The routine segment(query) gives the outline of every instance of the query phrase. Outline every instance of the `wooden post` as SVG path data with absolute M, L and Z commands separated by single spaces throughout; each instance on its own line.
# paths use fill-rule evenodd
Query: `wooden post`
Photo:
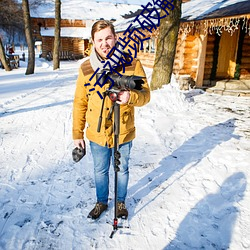
M 207 41 L 207 35 L 205 36 L 204 34 L 200 34 L 199 37 L 199 47 L 198 62 L 196 76 L 195 82 L 197 87 L 202 87 L 203 85 L 204 72 L 205 64 L 206 55 Z

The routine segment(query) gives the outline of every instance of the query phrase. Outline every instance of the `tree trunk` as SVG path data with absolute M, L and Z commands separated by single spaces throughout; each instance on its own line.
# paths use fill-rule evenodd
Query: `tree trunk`
M 0 39 L 0 59 L 1 63 L 6 71 L 11 71 L 11 69 L 7 62 L 5 53 L 3 44 L 2 43 L 1 36 Z
M 35 63 L 35 56 L 34 43 L 32 35 L 32 30 L 30 18 L 29 1 L 27 0 L 22 0 L 22 5 L 24 18 L 25 34 L 28 47 L 28 63 L 25 75 L 33 74 L 34 73 Z
M 181 0 L 173 0 L 174 7 L 175 6 L 173 10 L 169 10 L 169 15 L 161 20 L 159 29 L 159 33 L 157 47 L 155 60 L 153 69 L 152 80 L 150 86 L 152 90 L 156 89 L 161 88 L 163 84 L 167 84 L 170 83 L 174 60 L 179 28 L 181 13 Z M 161 16 L 166 14 L 162 9 L 161 11 Z
M 60 35 L 61 11 L 61 0 L 55 0 L 55 26 L 54 41 L 53 58 L 53 70 L 60 68 L 59 47 L 60 49 Z

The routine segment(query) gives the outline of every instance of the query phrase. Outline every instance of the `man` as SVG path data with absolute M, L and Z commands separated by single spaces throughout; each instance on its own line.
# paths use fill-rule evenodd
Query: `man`
M 97 132 L 98 122 L 101 109 L 102 101 L 100 94 L 109 88 L 109 84 L 102 85 L 95 85 L 97 77 L 92 77 L 96 70 L 104 65 L 103 62 L 109 61 L 112 67 L 117 59 L 123 59 L 128 62 L 125 66 L 125 72 L 122 73 L 122 67 L 115 68 L 118 72 L 124 75 L 135 75 L 145 77 L 145 73 L 139 60 L 135 59 L 130 63 L 125 53 L 112 54 L 110 59 L 109 53 L 115 45 L 117 47 L 117 37 L 115 33 L 113 24 L 108 21 L 101 20 L 94 23 L 91 33 L 94 48 L 89 59 L 82 64 L 79 70 L 73 106 L 73 138 L 75 146 L 80 147 L 85 147 L 84 135 L 83 131 L 87 122 L 86 136 L 90 142 L 90 146 L 94 163 L 94 171 L 97 202 L 94 208 L 89 213 L 88 218 L 97 219 L 108 207 L 109 183 L 109 173 L 110 163 L 113 159 L 114 145 L 113 123 L 112 102 L 109 97 L 105 98 L 103 113 L 104 118 L 101 124 L 100 132 Z M 127 193 L 128 179 L 129 175 L 128 164 L 132 142 L 135 137 L 134 116 L 134 106 L 142 106 L 149 102 L 150 98 L 150 89 L 145 79 L 141 90 L 131 89 L 133 90 L 122 90 L 118 95 L 117 103 L 120 104 L 120 120 L 119 151 L 121 155 L 118 175 L 117 214 L 118 218 L 127 218 L 128 214 L 125 204 L 125 200 Z M 111 119 L 107 118 L 111 115 Z

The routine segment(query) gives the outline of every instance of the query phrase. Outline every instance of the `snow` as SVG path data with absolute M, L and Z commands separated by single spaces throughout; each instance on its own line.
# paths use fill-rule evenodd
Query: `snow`
M 60 36 L 63 37 L 76 37 L 84 39 L 89 39 L 90 37 L 91 28 L 87 27 L 63 27 L 60 29 L 61 33 Z M 44 36 L 54 36 L 55 30 L 54 28 L 45 28 L 47 29 L 42 28 L 41 31 L 41 35 Z
M 135 12 L 139 9 L 141 9 L 141 5 L 146 6 L 149 2 L 154 5 L 153 1 L 143 0 L 138 0 L 134 1 L 130 0 L 100 0 L 96 1 L 88 0 L 62 0 L 61 9 L 61 14 L 63 19 L 82 20 L 96 20 L 102 18 L 110 20 L 113 19 L 120 20 L 122 15 L 128 14 L 131 12 Z M 249 0 L 192 0 L 182 4 L 182 19 L 189 21 L 197 19 L 201 19 L 214 11 L 236 4 L 243 2 L 248 2 Z M 31 9 L 31 16 L 33 17 L 54 18 L 54 3 L 46 0 L 44 4 L 40 6 L 36 9 Z M 156 3 L 156 7 L 158 7 L 159 2 L 155 1 Z
M 207 0 L 203 1 L 199 0 L 191 0 L 191 1 L 184 3 L 182 3 L 182 12 L 181 19 L 187 21 L 191 21 L 205 18 L 214 11 L 237 4 L 249 1 L 249 0 L 215 0 Z M 139 28 L 145 19 L 143 16 L 139 16 L 139 22 L 134 21 L 136 17 L 135 16 L 127 19 L 125 19 L 122 17 L 118 18 L 114 23 L 116 30 L 120 32 L 124 31 L 128 28 L 131 23 L 133 23 L 132 27 Z M 151 22 L 152 22 L 156 25 L 158 25 L 158 19 L 152 19 L 151 17 Z M 245 10 L 238 10 L 242 13 L 241 11 L 245 13 L 249 13 L 249 9 Z M 153 1 L 147 1 L 150 2 L 153 6 Z M 155 4 L 155 5 L 158 9 L 160 7 Z M 143 5 L 146 6 L 146 4 Z
M 87 142 L 87 155 L 78 163 L 74 163 L 71 156 L 73 145 L 71 137 L 72 105 L 78 69 L 82 61 L 71 61 L 61 62 L 61 69 L 53 71 L 52 63 L 37 57 L 36 62 L 35 74 L 25 76 L 26 63 L 21 60 L 21 67 L 10 72 L 0 70 L 0 218 L 0 249 L 6 250 L 21 249 L 124 249 L 128 250 L 135 249 L 166 249 L 250 249 L 250 212 L 249 208 L 250 158 L 250 99 L 209 94 L 199 90 L 180 91 L 173 76 L 172 83 L 152 92 L 150 104 L 136 109 L 136 118 L 137 136 L 133 143 L 130 165 L 130 177 L 126 204 L 129 212 L 128 224 L 130 228 L 119 228 L 113 239 L 109 238 L 112 228 L 114 213 L 113 172 L 111 167 L 110 199 L 108 211 L 96 222 L 90 222 L 85 218 L 95 203 L 95 193 L 91 152 Z M 152 70 L 145 68 L 149 81 Z
M 183 4 L 182 5 L 182 18 L 186 19 L 187 20 L 193 20 L 204 17 L 208 14 L 216 10 L 224 8 L 241 2 L 246 2 L 250 0 L 207 0 L 203 1 L 199 0 L 192 0 L 188 2 Z
M 71 1 L 67 0 L 62 0 L 61 9 L 61 15 L 62 19 L 67 19 L 76 20 L 74 19 L 83 20 L 96 20 L 102 18 L 110 20 L 119 18 L 123 15 L 128 13 L 131 11 L 136 11 L 141 6 L 137 4 L 120 3 L 120 4 L 113 3 L 108 1 L 99 3 L 98 1 L 87 0 L 81 1 L 83 0 L 75 0 Z M 45 4 L 42 5 L 35 9 L 31 9 L 31 16 L 33 17 L 54 18 L 55 14 L 54 12 L 55 4 L 51 1 L 45 1 Z

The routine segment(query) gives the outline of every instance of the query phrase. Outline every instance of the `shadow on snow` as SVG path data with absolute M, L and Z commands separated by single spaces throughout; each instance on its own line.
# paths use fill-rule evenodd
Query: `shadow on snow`
M 191 249 L 202 249 L 203 244 L 209 244 L 217 249 L 227 249 L 230 239 L 232 228 L 234 224 L 238 210 L 232 204 L 243 197 L 238 193 L 244 193 L 246 185 L 246 179 L 243 173 L 237 173 L 226 180 L 218 193 L 207 196 L 204 200 L 198 203 L 190 212 L 182 222 L 178 230 L 176 238 L 164 250 L 179 249 L 177 244 L 182 244 L 180 249 L 187 249 L 188 246 Z M 153 192 L 157 193 L 139 209 L 135 213 L 136 205 L 130 211 L 131 218 L 138 213 L 159 196 L 170 186 L 181 177 L 181 176 L 165 185 L 164 188 L 158 189 L 161 185 L 168 181 L 169 178 L 182 169 L 186 168 L 182 175 L 192 168 L 197 166 L 207 155 L 219 145 L 233 138 L 239 139 L 239 136 L 234 135 L 235 125 L 235 119 L 229 119 L 227 121 L 211 126 L 205 128 L 185 142 L 170 155 L 161 160 L 159 167 L 150 172 L 135 184 L 129 188 L 129 199 L 136 203 Z M 222 246 L 224 248 L 217 248 Z
M 205 128 L 185 142 L 177 149 L 170 155 L 161 160 L 159 167 L 155 169 L 149 173 L 140 180 L 134 185 L 129 188 L 128 192 L 130 197 L 133 197 L 134 200 L 139 200 L 143 197 L 148 195 L 162 184 L 168 180 L 172 175 L 177 172 L 189 165 L 189 166 L 185 172 L 186 172 L 191 168 L 196 167 L 202 159 L 206 157 L 214 148 L 222 143 L 227 141 L 233 138 L 239 139 L 239 136 L 235 136 L 233 133 L 235 128 L 235 119 L 230 119 L 226 121 L 212 126 L 210 126 Z M 152 199 L 147 203 L 140 209 L 134 215 L 155 199 L 169 187 L 174 182 L 170 183 L 163 189 Z
M 18 114 L 26 112 L 39 110 L 41 109 L 53 107 L 63 105 L 70 103 L 74 102 L 72 101 L 74 100 L 68 100 L 64 101 L 58 102 L 47 104 L 41 105 L 34 107 L 26 108 L 22 108 L 17 110 L 11 111 L 7 111 L 0 113 L 0 117 L 6 117 L 6 116 Z
M 197 249 L 229 249 L 232 233 L 239 210 L 234 204 L 243 199 L 247 183 L 246 176 L 241 171 L 232 175 L 225 180 L 217 193 L 208 195 L 193 208 L 189 212 L 181 223 L 177 231 L 176 236 L 163 250 Z

